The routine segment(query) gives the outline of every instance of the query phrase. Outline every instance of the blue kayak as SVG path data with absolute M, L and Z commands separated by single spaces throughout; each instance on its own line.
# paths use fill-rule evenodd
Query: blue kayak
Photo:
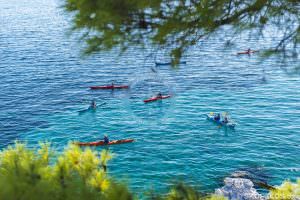
M 106 104 L 107 103 L 103 103 L 101 104 L 96 106 L 96 108 L 88 107 L 90 108 L 78 111 L 79 115 L 83 114 L 87 112 L 96 112 L 97 109 Z
M 96 112 L 96 109 L 91 108 L 87 108 L 89 109 L 86 109 L 78 111 L 79 115 L 82 114 L 86 113 L 87 112 Z
M 159 62 L 155 62 L 156 66 L 160 66 L 171 65 L 171 62 L 167 62 L 163 63 Z M 185 61 L 181 61 L 183 62 L 179 62 L 178 64 L 184 64 L 188 63 Z
M 213 113 L 209 113 L 211 114 L 206 114 L 207 120 L 212 121 L 218 124 L 219 125 L 231 128 L 234 128 L 236 125 L 236 123 L 232 121 L 230 121 L 226 123 L 222 120 L 215 120 L 215 114 Z

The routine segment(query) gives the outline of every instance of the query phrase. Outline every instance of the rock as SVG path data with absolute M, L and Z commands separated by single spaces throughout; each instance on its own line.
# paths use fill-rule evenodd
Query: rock
M 258 193 L 255 188 L 253 188 L 254 185 L 252 181 L 248 179 L 240 178 L 225 178 L 224 183 L 226 184 L 222 188 L 216 189 L 215 194 L 220 195 L 221 195 L 228 198 L 228 200 L 265 200 L 265 197 Z
M 249 172 L 245 171 L 236 171 L 230 175 L 232 176 L 230 177 L 235 178 L 245 178 L 249 177 Z

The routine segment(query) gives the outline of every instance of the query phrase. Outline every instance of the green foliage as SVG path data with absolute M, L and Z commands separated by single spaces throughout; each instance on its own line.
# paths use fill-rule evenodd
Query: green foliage
M 300 198 L 300 178 L 297 183 L 293 183 L 289 181 L 285 181 L 282 185 L 278 187 L 274 190 L 270 190 L 272 191 L 269 193 L 269 199 L 272 200 L 283 200 L 281 199 L 288 200 L 293 200 L 297 198 Z
M 170 190 L 169 194 L 167 195 L 166 200 L 178 200 L 182 199 L 191 200 L 198 200 L 203 198 L 203 195 L 201 194 L 191 187 L 185 186 L 187 185 L 179 184 L 178 184 Z
M 169 52 L 173 64 L 176 65 L 183 54 L 190 46 L 197 44 L 199 40 L 205 40 L 215 33 L 220 33 L 224 26 L 231 26 L 232 34 L 246 30 L 257 30 L 254 34 L 263 36 L 263 30 L 270 25 L 283 33 L 282 39 L 275 48 L 276 50 L 283 49 L 288 45 L 292 43 L 295 50 L 299 42 L 300 34 L 300 0 L 193 0 L 189 1 L 155 0 L 65 0 L 65 10 L 73 14 L 74 30 L 80 30 L 84 32 L 83 38 L 87 43 L 87 47 L 85 53 L 89 54 L 98 51 L 109 50 L 114 47 L 120 47 L 121 50 L 125 50 L 131 45 L 143 45 L 151 44 L 160 48 L 164 47 Z
M 17 143 L 13 146 L 10 146 L 0 153 L 0 199 L 11 200 L 80 200 L 84 199 L 89 200 L 132 200 L 134 195 L 130 193 L 126 185 L 115 182 L 106 174 L 101 166 L 105 165 L 114 156 L 107 150 L 102 150 L 100 159 L 95 151 L 88 148 L 82 149 L 75 145 L 70 145 L 57 157 L 51 152 L 49 144 L 41 144 L 39 150 L 30 150 L 23 144 Z M 172 188 L 168 194 L 164 196 L 160 196 L 152 197 L 152 199 L 169 200 L 225 200 L 223 197 L 211 196 L 207 197 L 200 193 L 196 190 L 183 184 L 178 184 Z M 54 161 L 50 164 L 50 160 Z
M 83 199 L 116 199 L 114 200 L 122 199 L 126 200 L 133 199 L 126 186 L 117 183 L 107 176 L 99 164 L 102 162 L 106 163 L 111 158 L 111 154 L 107 151 L 103 151 L 101 159 L 97 157 L 96 152 L 89 149 L 82 150 L 77 146 L 71 145 L 66 149 L 62 155 L 58 156 L 57 161 L 52 164 L 49 163 L 52 157 L 48 144 L 42 144 L 40 148 L 36 151 L 30 150 L 23 144 L 16 143 L 14 147 L 12 146 L 1 152 L 0 159 L 0 199 L 11 200 L 23 199 L 28 200 L 49 199 L 53 200 L 58 199 L 70 200 Z
M 74 145 L 69 145 L 61 155 L 57 156 L 51 151 L 49 144 L 41 144 L 39 149 L 35 150 L 28 149 L 24 144 L 17 143 L 13 146 L 11 146 L 0 152 L 0 199 L 11 200 L 37 200 L 41 199 L 46 200 L 80 200 L 84 199 L 91 200 L 130 200 L 134 199 L 134 195 L 129 191 L 127 186 L 114 181 L 104 172 L 103 168 L 113 156 L 108 150 L 102 150 L 100 159 L 95 151 L 88 148 L 83 149 Z M 223 197 L 214 195 L 207 195 L 199 192 L 195 189 L 184 184 L 177 184 L 172 187 L 167 195 L 152 195 L 149 199 L 156 200 L 227 200 Z M 300 197 L 300 179 L 297 183 L 285 182 L 280 186 L 275 189 L 271 190 L 269 196 L 270 200 L 292 200 Z
M 227 198 L 221 196 L 215 195 L 207 195 L 199 192 L 194 188 L 181 183 L 178 184 L 173 186 L 170 190 L 168 194 L 164 196 L 152 196 L 151 200 L 227 200 Z
M 213 195 L 209 197 L 205 200 L 226 200 L 228 199 L 222 196 L 214 195 Z

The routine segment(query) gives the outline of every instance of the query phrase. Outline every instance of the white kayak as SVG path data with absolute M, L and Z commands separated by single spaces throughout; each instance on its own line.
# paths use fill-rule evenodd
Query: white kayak
M 215 120 L 215 114 L 213 113 L 209 113 L 211 114 L 205 114 L 208 120 L 211 121 L 212 121 L 222 126 L 225 126 L 230 128 L 234 128 L 236 125 L 236 123 L 230 120 L 228 121 L 230 122 L 225 123 L 222 119 L 218 120 Z

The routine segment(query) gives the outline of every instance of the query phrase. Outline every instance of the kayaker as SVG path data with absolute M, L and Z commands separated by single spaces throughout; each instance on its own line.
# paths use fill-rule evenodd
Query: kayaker
M 247 50 L 247 54 L 250 54 L 251 53 L 251 49 L 250 48 Z
M 228 118 L 229 117 L 225 116 L 223 122 L 223 123 L 227 124 L 228 122 Z
M 157 95 L 157 98 L 162 98 L 162 95 L 160 91 Z
M 107 135 L 105 135 L 103 141 L 104 139 L 104 144 L 109 144 L 109 139 Z
M 89 108 L 92 109 L 96 109 L 97 107 L 96 101 L 94 100 L 93 99 Z
M 217 121 L 221 120 L 219 119 L 221 118 L 219 112 L 218 114 L 214 116 L 214 120 Z

